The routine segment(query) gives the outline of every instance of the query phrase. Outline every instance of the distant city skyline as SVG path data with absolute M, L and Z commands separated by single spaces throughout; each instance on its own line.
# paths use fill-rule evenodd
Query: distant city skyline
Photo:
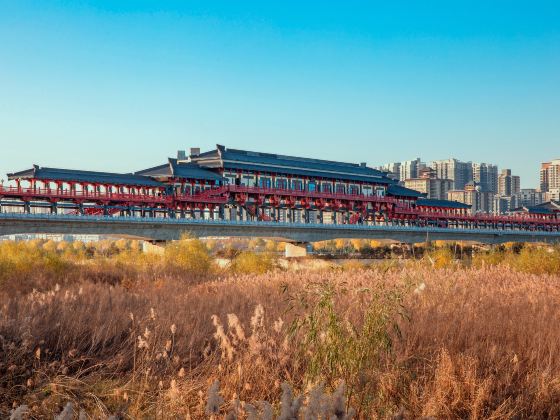
M 133 154 L 129 155 L 131 160 L 127 161 L 124 156 L 110 156 L 97 160 L 92 161 L 85 157 L 64 155 L 52 150 L 44 150 L 40 146 L 32 149 L 39 152 L 30 154 L 29 150 L 22 150 L 20 156 L 16 156 L 12 159 L 8 159 L 8 156 L 0 157 L 0 162 L 6 167 L 0 174 L 0 179 L 6 180 L 6 174 L 12 172 L 28 168 L 34 164 L 47 167 L 57 167 L 73 169 L 84 169 L 96 171 L 121 172 L 130 172 L 130 163 L 135 161 Z M 517 174 L 526 174 L 525 176 L 519 175 L 521 179 L 521 188 L 539 188 L 540 184 L 539 179 L 541 164 L 547 161 L 558 160 L 554 158 L 545 159 L 538 162 L 529 162 L 522 168 L 515 168 L 507 163 L 503 165 L 481 159 L 468 161 L 455 156 L 444 159 L 425 159 L 421 157 L 423 163 L 429 166 L 435 161 L 454 159 L 464 162 L 483 163 L 495 165 L 500 169 L 510 169 Z M 292 153 L 286 150 L 269 150 L 252 148 L 252 150 L 263 152 L 328 160 L 343 161 L 353 163 L 365 161 L 369 167 L 383 167 L 388 162 L 373 162 L 366 159 L 363 153 L 355 159 L 344 159 L 331 154 L 321 154 L 324 150 L 319 151 L 313 155 L 303 155 L 296 150 Z M 211 149 L 216 143 L 208 142 L 208 146 L 202 143 L 180 147 L 168 153 L 168 157 L 175 157 L 178 150 L 188 150 L 190 146 Z M 145 158 L 138 162 L 137 169 L 161 163 L 157 158 Z M 232 148 L 248 149 L 242 145 L 232 144 L 226 144 Z M 3 161 L 22 162 L 17 164 L 2 163 Z M 150 149 L 153 153 L 157 153 L 158 149 Z
M 240 149 L 352 162 L 367 161 L 369 167 L 421 157 L 429 162 L 453 157 L 465 161 L 493 163 L 520 176 L 523 188 L 539 186 L 540 164 L 560 157 L 560 8 L 554 0 L 525 3 L 500 1 L 430 2 L 260 2 L 98 1 L 62 2 L 32 1 L 0 2 L 0 36 L 6 41 L 0 45 L 0 175 L 30 167 L 34 163 L 45 166 L 120 172 L 157 165 L 162 155 L 175 156 L 176 150 L 197 147 L 210 150 L 217 143 Z

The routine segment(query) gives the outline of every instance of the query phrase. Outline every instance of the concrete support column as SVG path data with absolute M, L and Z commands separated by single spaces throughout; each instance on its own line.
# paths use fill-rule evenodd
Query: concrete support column
M 143 241 L 142 244 L 142 251 L 145 253 L 152 254 L 163 255 L 165 251 L 165 246 L 166 242 L 164 241 Z
M 287 243 L 285 250 L 285 258 L 303 257 L 307 256 L 312 250 L 312 244 L 305 242 L 303 243 Z

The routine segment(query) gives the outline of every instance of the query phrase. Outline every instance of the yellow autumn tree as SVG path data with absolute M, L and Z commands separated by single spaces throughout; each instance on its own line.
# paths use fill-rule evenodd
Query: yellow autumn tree
M 209 274 L 214 268 L 214 262 L 208 249 L 204 243 L 198 239 L 183 237 L 182 239 L 173 242 L 167 245 L 164 252 L 164 257 L 166 264 L 193 275 L 199 276 Z

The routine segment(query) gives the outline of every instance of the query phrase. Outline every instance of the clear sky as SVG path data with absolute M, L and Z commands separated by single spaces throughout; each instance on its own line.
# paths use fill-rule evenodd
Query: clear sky
M 523 187 L 537 186 L 539 162 L 560 157 L 560 3 L 556 1 L 475 0 L 465 1 L 270 1 L 212 0 L 142 1 L 54 1 L 0 0 L 0 173 L 38 165 L 116 171 L 132 171 L 159 164 L 178 150 L 191 147 L 212 148 L 217 142 L 230 147 L 357 162 L 366 161 L 371 165 L 420 157 L 427 161 L 451 157 L 496 163 L 521 175 Z

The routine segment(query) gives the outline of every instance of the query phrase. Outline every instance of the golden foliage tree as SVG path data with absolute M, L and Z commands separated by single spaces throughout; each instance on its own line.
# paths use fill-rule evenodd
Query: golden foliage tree
M 166 246 L 164 257 L 166 263 L 183 271 L 196 275 L 204 275 L 210 273 L 214 267 L 214 262 L 207 247 L 201 240 L 185 237 L 178 241 L 172 242 Z

